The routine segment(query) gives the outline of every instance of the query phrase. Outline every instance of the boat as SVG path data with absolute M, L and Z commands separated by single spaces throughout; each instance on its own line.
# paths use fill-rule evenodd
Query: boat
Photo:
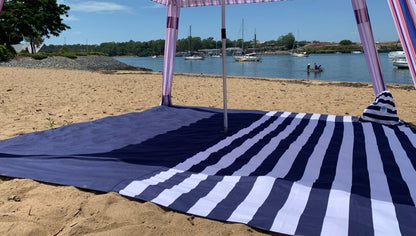
M 310 55 L 305 51 L 303 51 L 299 50 L 299 43 L 297 40 L 295 45 L 295 42 L 293 46 L 293 47 L 290 54 L 292 55 L 290 56 L 297 57 L 307 57 Z
M 398 69 L 403 68 L 409 68 L 409 67 L 406 57 L 402 56 L 398 56 L 400 57 L 396 57 L 392 59 L 392 63 L 394 67 L 395 65 Z
M 216 58 L 221 58 L 221 54 L 220 54 L 218 49 L 217 46 L 217 42 L 214 44 L 216 45 L 214 54 L 211 55 L 211 57 Z
M 308 74 L 310 72 L 318 73 L 323 72 L 323 68 L 322 67 L 317 69 L 313 68 L 307 69 Z
M 292 51 L 291 54 L 292 56 L 297 57 L 307 57 L 310 55 L 306 52 Z
M 184 56 L 184 59 L 187 60 L 203 60 L 204 58 L 203 56 L 195 55 L 187 55 L 189 56 Z
M 238 57 L 238 62 L 257 62 L 261 60 L 261 56 L 260 56 L 255 53 L 249 53 Z
M 241 53 L 235 54 L 233 55 L 233 59 L 237 62 L 257 62 L 261 61 L 261 56 L 259 55 L 255 52 L 245 54 L 244 49 L 244 19 L 242 22 L 242 48 L 240 52 Z M 254 50 L 256 47 L 256 32 L 254 35 Z
M 388 53 L 388 58 L 393 59 L 397 57 L 405 57 L 405 55 L 404 51 L 392 51 Z
M 192 50 L 191 44 L 192 40 L 191 31 L 191 27 L 190 25 L 189 32 L 189 50 L 187 54 L 182 57 L 186 60 L 203 60 L 204 58 L 204 56 L 197 54 L 196 54 L 190 50 Z
M 395 66 L 400 69 L 401 68 L 409 68 L 409 66 L 404 52 L 402 51 L 393 51 L 389 53 L 388 56 L 392 61 L 393 66 Z
M 323 72 L 323 68 L 320 64 L 319 66 L 315 63 L 313 67 L 310 66 L 310 63 L 308 63 L 306 71 L 308 73 L 312 72 L 317 73 Z

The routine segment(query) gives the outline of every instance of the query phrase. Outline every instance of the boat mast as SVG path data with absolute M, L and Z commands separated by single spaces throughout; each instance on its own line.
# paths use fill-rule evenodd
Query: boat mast
M 189 49 L 188 53 L 189 55 L 192 51 L 192 47 L 191 43 L 192 39 L 191 32 L 191 24 L 189 27 L 189 40 L 188 45 L 189 43 Z
M 244 17 L 242 20 L 242 54 L 244 54 Z

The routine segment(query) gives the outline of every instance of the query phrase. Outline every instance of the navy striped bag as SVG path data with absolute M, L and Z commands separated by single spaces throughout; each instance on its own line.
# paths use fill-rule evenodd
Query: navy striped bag
M 367 121 L 374 122 L 386 125 L 397 125 L 401 123 L 397 114 L 397 113 L 393 98 L 390 92 L 386 90 L 377 95 L 373 103 L 366 107 L 363 112 L 363 117 L 361 117 L 361 121 Z

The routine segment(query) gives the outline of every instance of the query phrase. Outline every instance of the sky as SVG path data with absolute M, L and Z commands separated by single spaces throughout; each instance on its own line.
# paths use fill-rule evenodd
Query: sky
M 255 33 L 258 41 L 276 40 L 280 36 L 292 33 L 298 41 L 307 40 L 305 41 L 337 42 L 346 39 L 356 42 L 360 40 L 350 0 L 291 0 L 282 2 L 231 5 L 226 5 L 226 19 L 227 37 L 232 40 L 242 38 L 248 41 L 254 38 Z M 166 7 L 149 0 L 108 0 L 96 1 L 74 0 L 58 0 L 58 4 L 64 4 L 70 7 L 69 16 L 64 18 L 64 23 L 71 27 L 58 36 L 45 39 L 45 44 L 49 45 L 76 44 L 99 44 L 105 42 L 147 41 L 165 38 L 166 14 Z M 216 40 L 220 40 L 221 17 L 221 6 L 215 6 L 182 8 L 180 14 L 178 39 L 187 38 L 191 32 L 192 37 L 199 37 L 204 38 L 212 37 Z M 375 41 L 395 41 L 399 38 L 386 0 L 367 0 L 367 3 Z

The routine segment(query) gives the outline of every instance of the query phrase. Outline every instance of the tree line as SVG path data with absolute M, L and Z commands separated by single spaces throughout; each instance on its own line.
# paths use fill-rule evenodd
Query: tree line
M 152 40 L 144 42 L 131 40 L 127 42 L 105 42 L 98 45 L 77 44 L 71 45 L 47 45 L 43 47 L 41 51 L 47 53 L 53 53 L 59 51 L 64 46 L 67 51 L 76 52 L 97 52 L 104 53 L 110 56 L 142 56 L 163 55 L 164 51 L 165 42 L 162 38 L 158 40 Z M 256 50 L 260 51 L 281 50 L 285 50 L 292 49 L 295 45 L 295 38 L 291 32 L 286 35 L 281 36 L 276 40 L 272 40 L 260 43 L 256 43 L 253 41 L 244 41 L 241 39 L 233 40 L 227 39 L 226 44 L 227 48 L 232 47 L 254 48 L 256 45 Z M 198 51 L 202 49 L 217 49 L 221 48 L 222 42 L 216 40 L 212 37 L 202 39 L 199 37 L 192 37 L 191 36 L 182 39 L 178 39 L 176 50 L 177 52 Z M 304 41 L 297 44 L 298 46 L 302 46 L 307 43 Z
M 310 53 L 333 53 L 337 52 L 348 53 L 357 50 L 362 50 L 362 46 L 349 40 L 342 40 L 338 43 L 333 43 L 330 45 L 322 45 L 317 41 L 297 41 L 292 33 L 280 36 L 275 40 L 270 40 L 265 42 L 257 43 L 253 41 L 247 41 L 243 42 L 242 39 L 233 40 L 227 39 L 226 44 L 227 48 L 233 47 L 237 47 L 254 50 L 254 46 L 257 52 L 267 52 L 286 51 L 301 47 L 303 51 Z M 127 42 L 107 42 L 96 45 L 77 44 L 71 45 L 47 45 L 43 47 L 41 51 L 45 53 L 54 53 L 64 49 L 69 52 L 82 53 L 88 53 L 93 52 L 105 54 L 109 56 L 138 56 L 143 57 L 164 54 L 164 42 L 163 38 L 158 40 L 152 40 L 144 42 L 136 41 L 131 40 Z M 190 37 L 178 39 L 176 51 L 181 52 L 193 51 L 194 52 L 204 49 L 220 49 L 222 42 L 214 40 L 213 36 L 202 40 L 200 37 Z

